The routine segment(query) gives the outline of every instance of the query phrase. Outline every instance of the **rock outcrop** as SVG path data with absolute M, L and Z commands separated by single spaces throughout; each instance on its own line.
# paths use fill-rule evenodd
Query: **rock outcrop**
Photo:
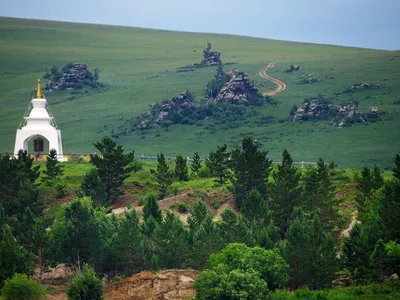
M 293 121 L 315 119 L 315 118 L 326 119 L 333 119 L 337 121 L 339 127 L 342 127 L 346 122 L 346 118 L 351 118 L 357 116 L 361 116 L 361 114 L 358 110 L 357 106 L 353 104 L 349 104 L 344 106 L 333 105 L 325 101 L 321 101 L 320 99 L 313 99 L 305 102 L 303 104 L 296 112 L 293 117 Z
M 50 93 L 56 90 L 60 89 L 64 89 L 71 90 L 76 88 L 80 88 L 84 85 L 88 85 L 92 86 L 97 84 L 97 83 L 93 75 L 89 70 L 88 66 L 83 63 L 74 63 L 69 68 L 65 68 L 60 79 L 56 82 L 49 84 L 47 88 L 43 91 L 46 93 Z
M 253 98 L 257 97 L 258 90 L 249 79 L 248 75 L 246 73 L 240 72 L 237 69 L 232 71 L 227 71 L 226 74 L 230 77 L 230 81 L 226 83 L 216 97 L 210 101 L 216 102 L 239 103 L 244 103 Z
M 74 272 L 72 268 L 68 267 L 64 264 L 60 264 L 55 267 L 55 268 L 41 274 L 41 277 L 37 276 L 37 280 L 42 282 L 43 284 L 56 285 L 63 285 L 69 282 L 70 279 L 74 276 Z
M 104 292 L 105 299 L 114 300 L 159 300 L 164 299 L 179 300 L 187 299 L 194 296 L 195 292 L 192 287 L 193 283 L 200 272 L 189 269 L 187 270 L 167 270 L 155 273 L 144 271 L 107 287 Z
M 289 69 L 286 69 L 286 72 L 289 73 L 301 70 L 300 66 L 298 65 L 291 65 Z
M 161 122 L 165 119 L 169 117 L 170 114 L 181 114 L 185 109 L 198 107 L 198 104 L 195 103 L 192 95 L 189 91 L 185 91 L 180 93 L 170 101 L 164 101 L 163 103 L 154 105 L 151 109 L 151 112 L 146 114 L 146 115 L 141 121 L 139 125 L 139 129 L 146 129 L 152 127 L 159 127 Z
M 214 51 L 207 51 L 209 52 L 205 52 L 204 56 L 200 64 L 200 65 L 205 66 L 211 66 L 218 65 L 222 63 L 220 58 L 221 54 L 220 52 Z
M 221 54 L 220 52 L 215 51 L 211 51 L 211 43 L 207 43 L 207 47 L 203 52 L 203 58 L 200 64 L 200 66 L 210 66 L 219 65 L 222 63 L 220 58 Z

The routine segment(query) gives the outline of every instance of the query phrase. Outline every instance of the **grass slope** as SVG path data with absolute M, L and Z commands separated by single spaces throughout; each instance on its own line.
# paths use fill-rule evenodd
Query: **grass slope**
M 161 150 L 169 156 L 180 154 L 190 156 L 197 150 L 203 156 L 218 145 L 226 143 L 231 147 L 236 147 L 243 136 L 250 135 L 261 141 L 273 159 L 279 160 L 281 151 L 286 147 L 296 161 L 315 161 L 321 156 L 328 160 L 333 160 L 343 167 L 350 167 L 376 163 L 383 167 L 391 167 L 391 159 L 400 148 L 400 105 L 393 103 L 400 99 L 400 51 L 384 51 L 280 41 L 227 35 L 187 33 L 124 27 L 5 18 L 0 18 L 0 152 L 13 151 L 15 131 L 30 100 L 31 91 L 35 88 L 36 79 L 42 77 L 46 69 L 54 65 L 61 67 L 69 62 L 85 62 L 92 71 L 96 67 L 101 70 L 100 81 L 108 85 L 102 92 L 92 90 L 72 100 L 67 100 L 71 95 L 65 91 L 46 95 L 52 111 L 62 132 L 65 153 L 94 152 L 92 142 L 97 141 L 110 131 L 104 127 L 113 128 L 123 125 L 125 119 L 147 111 L 149 104 L 171 98 L 183 90 L 190 89 L 200 101 L 205 85 L 215 72 L 214 68 L 197 69 L 193 72 L 176 73 L 176 68 L 200 61 L 206 42 L 211 42 L 214 50 L 221 51 L 223 62 L 235 62 L 229 68 L 237 68 L 248 73 L 261 91 L 274 89 L 274 85 L 257 76 L 258 71 L 271 61 L 279 61 L 269 74 L 288 83 L 285 91 L 273 97 L 280 105 L 260 107 L 261 112 L 279 119 L 287 118 L 293 104 L 301 105 L 303 99 L 321 93 L 337 104 L 358 100 L 361 111 L 367 111 L 369 107 L 375 105 L 385 112 L 384 121 L 340 129 L 331 127 L 328 122 L 279 123 L 256 126 L 247 125 L 236 128 L 222 126 L 213 131 L 205 130 L 201 127 L 175 125 L 166 130 L 154 131 L 145 135 L 135 133 L 120 137 L 120 141 L 127 150 L 135 149 L 137 154 L 154 155 Z M 354 83 L 366 82 L 382 86 L 378 90 L 361 91 L 351 95 L 341 93 Z M 310 85 L 297 84 L 304 72 L 317 74 L 321 81 Z M 305 69 L 303 73 L 288 74 L 283 71 L 291 64 L 298 64 Z

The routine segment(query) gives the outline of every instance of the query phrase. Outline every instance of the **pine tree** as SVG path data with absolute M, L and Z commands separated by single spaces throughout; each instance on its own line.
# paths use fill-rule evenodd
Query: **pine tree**
M 58 178 L 63 176 L 63 167 L 65 166 L 60 165 L 57 159 L 57 153 L 55 149 L 51 149 L 49 154 L 46 159 L 46 168 L 43 172 L 44 176 L 42 181 L 50 181 Z
M 174 215 L 171 211 L 167 211 L 165 218 L 161 224 L 156 228 L 155 233 L 155 238 L 156 248 L 155 253 L 159 259 L 158 262 L 160 267 L 165 268 L 180 268 L 186 261 L 187 250 L 188 244 L 188 235 L 180 219 Z
M 177 155 L 179 156 L 176 156 L 175 164 L 175 169 L 174 174 L 175 172 L 175 178 L 179 181 L 188 181 L 189 179 L 188 173 L 187 162 L 185 158 L 181 155 Z
M 385 248 L 385 245 L 381 239 L 380 239 L 375 246 L 374 250 L 371 255 L 370 260 L 370 265 L 374 270 L 374 277 L 376 277 L 380 283 L 382 283 L 385 275 L 387 267 L 387 260 L 388 260 Z
M 107 197 L 106 188 L 106 187 L 99 176 L 98 172 L 96 168 L 94 168 L 87 172 L 84 176 L 84 178 L 81 187 L 85 195 L 91 197 L 93 201 L 94 201 L 100 204 L 106 204 Z
M 376 165 L 374 165 L 374 167 L 371 173 L 373 185 L 373 189 L 376 190 L 377 190 L 383 186 L 384 184 L 384 178 L 383 178 L 381 169 Z
M 338 234 L 337 230 L 339 221 L 339 216 L 337 208 L 338 204 L 338 199 L 335 198 L 334 190 L 335 188 L 331 180 L 328 167 L 325 163 L 323 159 L 320 158 L 316 168 L 309 168 L 306 172 L 303 178 L 303 191 L 301 196 L 305 209 L 310 212 L 318 213 L 321 219 L 321 225 L 323 228 L 324 232 L 334 232 Z
M 249 219 L 254 219 L 259 221 L 267 216 L 267 209 L 265 201 L 260 193 L 257 189 L 252 189 L 252 190 L 248 192 L 245 196 L 245 200 L 242 202 L 241 211 L 245 217 L 246 216 Z
M 239 208 L 241 207 L 245 199 L 245 195 L 253 189 L 257 189 L 264 197 L 266 194 L 266 186 L 265 181 L 269 174 L 271 162 L 272 161 L 266 157 L 268 152 L 258 151 L 256 141 L 249 137 L 242 139 L 241 147 L 232 151 L 230 164 L 234 174 L 231 180 L 234 188 L 235 199 Z
M 310 224 L 307 220 L 304 213 L 301 208 L 295 208 L 292 215 L 292 222 L 288 229 L 286 237 L 287 237 L 287 246 L 288 262 L 291 268 L 291 285 L 297 288 L 312 282 L 312 262 L 314 253 L 314 249 L 311 246 L 313 241 L 312 228 Z
M 299 182 L 301 174 L 293 165 L 293 161 L 289 153 L 285 149 L 283 152 L 282 164 L 278 166 L 276 171 L 272 174 L 274 181 L 270 188 L 271 202 L 271 209 L 273 213 L 273 218 L 275 223 L 279 227 L 281 238 L 284 238 L 288 229 L 292 213 L 295 206 L 299 204 L 300 200 L 300 189 Z
M 200 156 L 199 156 L 198 152 L 195 152 L 193 156 L 190 168 L 191 168 L 191 176 L 195 178 L 197 178 L 199 177 L 199 173 L 201 166 Z
M 155 175 L 156 182 L 158 183 L 159 187 L 160 194 L 159 197 L 163 199 L 166 195 L 167 189 L 172 183 L 172 179 L 173 175 L 166 162 L 164 154 L 161 152 L 159 156 L 157 153 L 157 170 L 151 169 L 151 173 Z
M 157 201 L 157 197 L 153 194 L 150 194 L 146 199 L 145 204 L 143 210 L 143 218 L 145 222 L 151 215 L 154 219 L 154 220 L 160 224 L 162 221 L 162 213 Z
M 400 155 L 399 153 L 397 154 L 396 155 L 394 159 L 395 167 L 393 169 L 393 176 L 399 180 L 400 180 Z
M 204 218 L 198 226 L 192 227 L 190 229 L 189 236 L 190 252 L 189 250 L 190 260 L 190 265 L 192 268 L 200 270 L 206 268 L 208 264 L 207 262 L 210 255 L 216 252 L 222 248 L 221 241 L 218 236 L 216 225 L 213 221 L 208 211 Z
M 242 216 L 238 216 L 229 206 L 221 214 L 222 221 L 217 224 L 217 231 L 219 236 L 222 241 L 226 244 L 237 242 L 238 243 L 243 243 L 249 246 L 255 246 L 255 239 L 254 234 L 251 227 L 247 225 L 245 221 Z
M 146 270 L 153 269 L 155 261 L 156 258 L 154 253 L 156 245 L 155 242 L 155 232 L 159 225 L 159 224 L 151 214 L 145 221 L 142 226 L 143 238 L 140 247 L 142 251 L 142 256 L 143 268 Z
M 24 273 L 29 275 L 33 273 L 32 262 L 32 255 L 21 247 L 16 239 L 13 235 L 11 229 L 8 225 L 3 225 L 0 229 L 0 287 L 2 287 L 5 279 L 10 278 L 16 273 Z
M 225 144 L 221 147 L 217 146 L 216 152 L 211 151 L 205 162 L 206 165 L 209 169 L 212 176 L 216 178 L 214 182 L 215 185 L 218 186 L 224 185 L 229 176 L 228 163 L 229 154 L 227 151 L 227 147 Z
M 189 226 L 192 231 L 198 229 L 203 221 L 209 213 L 207 208 L 205 202 L 201 200 L 198 200 L 193 207 L 191 214 L 188 218 L 188 222 Z
M 122 145 L 117 146 L 115 141 L 111 137 L 106 137 L 101 140 L 103 141 L 93 144 L 99 150 L 102 155 L 102 157 L 98 155 L 90 155 L 90 161 L 97 169 L 102 182 L 105 184 L 107 197 L 106 198 L 107 202 L 111 203 L 113 201 L 119 198 L 123 193 L 120 188 L 125 180 L 129 177 L 134 168 L 133 166 L 129 166 L 134 159 L 134 152 L 125 154 Z
M 122 219 L 117 232 L 116 244 L 114 245 L 117 257 L 117 265 L 132 273 L 139 270 L 142 265 L 142 250 L 141 246 L 143 237 L 140 228 L 139 219 L 134 208 L 131 211 L 125 214 L 126 219 Z

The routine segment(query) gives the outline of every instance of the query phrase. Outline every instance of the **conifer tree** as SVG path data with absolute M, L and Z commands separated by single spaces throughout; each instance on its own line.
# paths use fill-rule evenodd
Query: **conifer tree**
M 43 172 L 44 175 L 43 180 L 46 181 L 50 181 L 63 176 L 63 167 L 65 166 L 60 165 L 57 158 L 57 153 L 55 149 L 51 149 L 49 154 L 46 158 L 46 163 L 45 168 L 46 168 Z
M 370 265 L 374 270 L 374 277 L 378 279 L 378 281 L 382 283 L 384 278 L 387 267 L 387 256 L 385 248 L 385 245 L 381 239 L 380 239 L 375 246 L 374 250 L 371 255 L 370 260 Z
M 235 243 L 233 242 L 243 243 L 249 246 L 255 246 L 255 239 L 254 234 L 251 227 L 247 225 L 245 221 L 242 216 L 238 216 L 229 206 L 221 213 L 222 220 L 217 226 L 218 233 L 220 237 L 224 242 L 224 244 Z
M 303 178 L 303 189 L 301 197 L 303 205 L 307 211 L 319 214 L 324 232 L 330 232 L 338 234 L 339 220 L 339 216 L 337 208 L 338 204 L 338 199 L 336 199 L 334 192 L 334 186 L 331 180 L 328 167 L 322 158 L 320 158 L 316 168 L 309 168 L 306 172 Z
M 199 173 L 201 166 L 200 156 L 199 156 L 198 152 L 195 152 L 193 156 L 190 168 L 191 168 L 191 176 L 193 176 L 195 178 L 199 177 Z
M 157 255 L 158 259 L 159 266 L 163 268 L 179 268 L 185 263 L 187 258 L 188 236 L 187 232 L 184 227 L 182 221 L 177 217 L 170 211 L 167 211 L 166 215 L 162 223 L 156 228 L 155 233 L 155 239 L 156 247 L 155 254 Z
M 241 211 L 243 215 L 250 219 L 260 220 L 266 217 L 267 215 L 267 209 L 265 201 L 260 193 L 257 189 L 253 189 L 245 195 L 245 199 L 246 200 L 242 201 Z
M 117 146 L 115 141 L 111 137 L 106 137 L 101 140 L 103 141 L 93 144 L 99 150 L 102 155 L 102 157 L 96 154 L 94 155 L 90 155 L 90 162 L 97 168 L 99 176 L 106 187 L 106 193 L 107 195 L 106 200 L 110 203 L 120 197 L 123 193 L 120 188 L 125 180 L 129 177 L 134 168 L 133 166 L 129 166 L 134 159 L 134 152 L 125 154 L 122 145 Z
M 117 265 L 132 273 L 138 270 L 142 265 L 142 250 L 141 246 L 143 237 L 140 229 L 139 218 L 136 213 L 135 209 L 130 210 L 132 211 L 126 213 L 125 216 L 126 218 L 122 220 L 118 228 L 116 241 L 115 248 L 117 256 Z
M 291 225 L 290 225 L 286 236 L 288 244 L 287 247 L 288 261 L 291 267 L 291 283 L 293 287 L 300 287 L 307 284 L 310 284 L 312 279 L 312 263 L 314 248 L 309 246 L 312 245 L 312 229 L 304 214 L 303 210 L 299 208 L 295 208 L 293 212 Z
M 279 227 L 281 238 L 284 238 L 288 229 L 292 213 L 295 206 L 299 204 L 300 200 L 300 189 L 299 182 L 301 173 L 293 166 L 293 160 L 287 150 L 283 150 L 282 164 L 278 166 L 276 171 L 272 174 L 274 181 L 270 188 L 271 204 L 270 208 L 273 213 L 273 218 L 275 223 Z
M 191 230 L 195 230 L 198 228 L 209 213 L 207 208 L 205 202 L 201 200 L 198 200 L 193 207 L 191 214 L 188 218 L 188 220 L 189 226 Z
M 393 169 L 393 176 L 399 180 L 400 180 L 400 155 L 399 153 L 395 155 L 394 161 L 395 165 Z
M 157 170 L 151 169 L 151 173 L 155 175 L 156 182 L 157 182 L 159 186 L 160 198 L 164 198 L 166 195 L 167 189 L 172 183 L 172 179 L 173 175 L 172 172 L 166 162 L 164 154 L 162 152 L 158 155 L 157 153 Z
M 93 201 L 97 202 L 101 204 L 106 204 L 107 197 L 106 188 L 106 187 L 99 176 L 98 172 L 96 168 L 94 168 L 87 172 L 84 176 L 84 178 L 81 187 L 85 195 L 91 197 Z
M 145 222 L 151 215 L 153 217 L 156 222 L 161 223 L 162 221 L 162 213 L 160 208 L 158 204 L 156 196 L 154 194 L 150 194 L 146 199 L 145 204 L 143 210 L 143 217 Z
M 17 240 L 13 235 L 11 229 L 8 225 L 3 225 L 0 229 L 0 287 L 2 287 L 5 279 L 10 278 L 16 273 L 24 273 L 30 275 L 33 273 L 32 262 L 32 255 L 20 246 Z
M 235 197 L 237 204 L 240 208 L 245 200 L 245 195 L 253 189 L 257 189 L 264 197 L 266 194 L 266 186 L 265 181 L 268 176 L 270 170 L 271 160 L 266 157 L 268 152 L 258 151 L 256 141 L 249 137 L 247 137 L 242 140 L 241 147 L 232 151 L 231 156 L 230 164 L 234 174 L 231 180 L 234 188 Z
M 189 180 L 187 163 L 186 159 L 181 155 L 177 155 L 179 156 L 176 156 L 175 165 L 175 169 L 174 174 L 175 172 L 175 178 L 179 181 L 187 181 Z
M 222 147 L 217 146 L 216 152 L 211 151 L 205 162 L 206 165 L 209 169 L 212 176 L 216 178 L 214 182 L 216 186 L 220 186 L 224 184 L 230 175 L 228 168 L 228 162 L 229 154 L 227 151 L 227 145 L 224 144 Z
M 141 242 L 142 258 L 143 267 L 145 270 L 154 269 L 156 260 L 155 262 L 156 257 L 154 253 L 156 244 L 155 243 L 155 232 L 159 224 L 151 214 L 145 221 L 142 226 L 143 238 Z

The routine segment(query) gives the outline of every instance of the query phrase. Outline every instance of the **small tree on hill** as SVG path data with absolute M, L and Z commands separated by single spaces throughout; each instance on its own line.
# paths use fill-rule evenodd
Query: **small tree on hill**
M 167 189 L 172 183 L 172 179 L 173 175 L 166 162 L 164 154 L 161 152 L 159 156 L 157 153 L 157 170 L 151 169 L 151 173 L 155 175 L 156 182 L 158 183 L 160 192 L 160 198 L 161 198 L 165 197 Z
M 252 138 L 248 137 L 243 139 L 240 147 L 232 151 L 230 164 L 234 173 L 234 175 L 231 180 L 234 188 L 234 192 L 237 204 L 240 208 L 245 198 L 246 194 L 253 189 L 257 189 L 264 197 L 266 194 L 266 187 L 265 180 L 268 176 L 271 163 L 271 160 L 267 158 L 267 152 L 258 150 L 256 142 Z
M 125 180 L 130 176 L 130 172 L 134 170 L 134 166 L 129 166 L 134 159 L 134 152 L 125 154 L 121 145 L 117 146 L 115 141 L 109 137 L 105 137 L 102 141 L 94 144 L 95 147 L 99 150 L 102 155 L 102 157 L 98 155 L 90 155 L 90 162 L 97 168 L 99 176 L 106 187 L 107 201 L 110 202 L 119 198 L 123 193 L 120 188 Z
M 84 179 L 81 185 L 81 187 L 86 196 L 91 196 L 92 200 L 98 202 L 102 204 L 105 203 L 107 198 L 106 187 L 99 176 L 98 172 L 96 168 L 94 168 L 85 174 Z
M 157 199 L 155 195 L 151 194 L 147 197 L 143 210 L 143 218 L 145 222 L 151 215 L 158 223 L 162 223 L 162 213 L 160 208 L 157 202 Z
M 69 300 L 99 300 L 103 299 L 103 288 L 101 280 L 97 277 L 93 269 L 89 265 L 84 265 L 83 270 L 78 272 L 71 281 L 67 294 Z
M 214 181 L 216 185 L 221 185 L 225 184 L 226 181 L 229 176 L 228 163 L 229 154 L 227 151 L 227 145 L 223 145 L 222 147 L 217 146 L 217 149 L 215 153 L 211 151 L 209 156 L 206 160 L 206 165 L 209 169 L 212 176 L 218 178 Z
M 189 179 L 188 172 L 187 163 L 186 159 L 181 155 L 177 155 L 179 156 L 176 156 L 175 167 L 175 172 L 174 170 L 175 176 L 175 178 L 179 181 L 188 181 Z
M 274 222 L 279 226 L 281 237 L 284 238 L 288 229 L 291 215 L 295 206 L 299 204 L 300 196 L 300 186 L 299 188 L 300 173 L 293 165 L 293 161 L 288 151 L 284 150 L 282 160 L 282 164 L 278 166 L 276 171 L 272 174 L 274 182 L 271 186 L 270 192 L 271 200 L 271 205 L 270 209 L 272 210 Z
M 199 177 L 199 171 L 201 167 L 201 164 L 200 157 L 198 153 L 199 152 L 195 152 L 193 156 L 191 166 L 190 165 L 191 171 L 191 176 L 196 177 L 196 178 Z
M 63 167 L 65 166 L 60 165 L 57 159 L 57 153 L 55 149 L 51 149 L 49 154 L 46 159 L 46 168 L 43 172 L 44 175 L 43 180 L 46 181 L 50 181 L 63 176 Z
M 11 278 L 6 280 L 3 288 L 1 291 L 2 299 L 7 300 L 37 300 L 42 299 L 45 292 L 41 285 L 33 280 L 28 278 L 25 274 L 16 274 Z

